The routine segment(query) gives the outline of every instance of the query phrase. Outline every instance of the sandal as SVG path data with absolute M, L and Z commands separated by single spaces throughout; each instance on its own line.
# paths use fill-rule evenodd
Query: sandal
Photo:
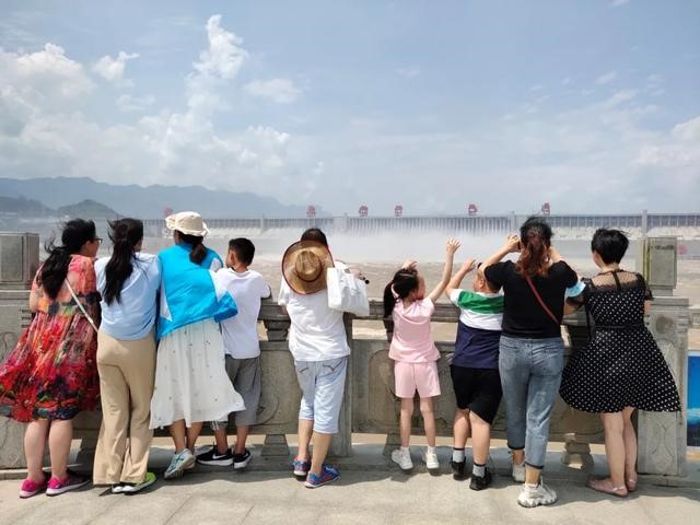
M 628 490 L 625 485 L 618 487 L 614 487 L 609 477 L 604 479 L 589 479 L 587 483 L 588 487 L 599 492 L 611 495 L 622 498 L 626 497 L 628 494 Z

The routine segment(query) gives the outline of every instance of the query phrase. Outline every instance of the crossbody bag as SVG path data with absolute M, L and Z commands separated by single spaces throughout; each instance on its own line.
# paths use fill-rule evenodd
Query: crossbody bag
M 74 291 L 67 278 L 65 282 L 70 292 L 73 299 L 94 330 L 97 332 L 98 328 L 90 315 L 89 315 Z
M 532 292 L 539 304 L 543 310 L 558 327 L 561 323 L 546 304 L 540 295 L 535 286 L 529 275 L 525 275 L 525 279 L 529 286 Z

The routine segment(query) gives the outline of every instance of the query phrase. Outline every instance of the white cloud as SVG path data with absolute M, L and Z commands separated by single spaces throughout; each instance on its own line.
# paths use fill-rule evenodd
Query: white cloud
M 115 59 L 108 55 L 101 57 L 94 65 L 92 69 L 97 74 L 109 82 L 118 82 L 122 81 L 127 61 L 140 57 L 138 53 L 132 53 L 130 54 L 123 51 L 120 51 Z
M 209 44 L 207 49 L 200 53 L 199 62 L 194 63 L 194 68 L 202 75 L 219 77 L 225 79 L 233 79 L 237 74 L 249 55 L 247 51 L 241 47 L 243 40 L 231 32 L 227 31 L 221 27 L 221 15 L 213 15 L 208 20 L 206 26 Z
M 422 71 L 420 67 L 416 66 L 410 66 L 406 67 L 403 67 L 395 69 L 395 73 L 405 78 L 414 78 L 420 75 Z
M 617 79 L 617 75 L 616 71 L 610 71 L 606 73 L 599 76 L 596 80 L 596 84 L 600 85 L 604 85 L 608 84 L 612 82 Z
M 140 97 L 127 94 L 122 94 L 117 98 L 116 103 L 117 107 L 122 111 L 127 112 L 141 112 L 150 108 L 155 102 L 155 97 L 152 95 L 148 95 Z
M 0 86 L 10 86 L 23 97 L 39 102 L 58 99 L 76 99 L 90 92 L 94 88 L 93 84 L 86 74 L 81 64 L 66 57 L 64 49 L 48 42 L 41 51 L 26 54 L 8 52 L 0 48 Z
M 294 85 L 292 80 L 285 78 L 275 78 L 267 81 L 257 80 L 247 83 L 244 89 L 250 94 L 254 96 L 271 100 L 277 103 L 287 104 L 295 101 L 301 93 L 301 90 Z

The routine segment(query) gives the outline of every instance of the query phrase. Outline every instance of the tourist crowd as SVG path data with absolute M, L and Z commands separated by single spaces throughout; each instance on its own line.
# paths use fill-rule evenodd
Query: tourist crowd
M 261 393 L 261 367 L 257 323 L 262 300 L 272 294 L 262 275 L 251 268 L 256 247 L 246 238 L 231 239 L 225 260 L 203 244 L 209 229 L 196 212 L 182 212 L 167 217 L 166 226 L 173 234 L 174 245 L 154 255 L 142 252 L 143 223 L 127 217 L 110 223 L 111 256 L 96 259 L 101 240 L 92 221 L 76 219 L 64 224 L 59 245 L 48 244 L 48 256 L 34 278 L 29 299 L 33 320 L 0 367 L 0 414 L 27 423 L 24 445 L 28 473 L 19 490 L 23 499 L 44 492 L 51 497 L 84 486 L 90 481 L 67 468 L 75 415 L 101 406 L 102 417 L 91 482 L 110 487 L 112 493 L 135 494 L 155 483 L 157 477 L 147 469 L 154 428 L 168 427 L 175 451 L 163 478 L 179 478 L 197 463 L 242 469 L 252 460 L 246 443 L 250 427 L 256 423 Z M 442 278 L 429 294 L 416 261 L 406 261 L 384 288 L 384 318 L 392 329 L 388 357 L 394 361 L 395 394 L 400 400 L 400 446 L 390 457 L 405 472 L 413 468 L 409 445 L 416 392 L 428 442 L 422 458 L 429 470 L 439 469 L 433 402 L 441 393 L 437 362 L 441 359 L 432 337 L 430 324 L 436 301 L 444 294 L 461 310 L 450 370 L 456 403 L 451 466 L 455 480 L 470 478 L 469 488 L 480 491 L 491 485 L 493 473 L 488 464 L 492 423 L 503 399 L 513 480 L 523 485 L 517 502 L 526 508 L 555 503 L 558 494 L 542 480 L 552 409 L 558 394 L 574 409 L 601 414 L 610 476 L 588 481 L 590 488 L 622 498 L 637 488 L 636 437 L 632 419 L 633 411 L 680 411 L 678 390 L 663 356 L 643 321 L 652 297 L 642 276 L 619 267 L 629 244 L 623 231 L 599 229 L 591 240 L 591 253 L 600 273 L 582 281 L 552 245 L 552 228 L 541 218 L 529 218 L 498 252 L 478 263 L 469 257 L 453 276 L 453 259 L 461 244 L 448 240 Z M 325 462 L 333 437 L 338 431 L 350 351 L 341 308 L 330 308 L 326 269 L 335 268 L 362 279 L 331 255 L 325 233 L 312 227 L 284 252 L 279 302 L 290 318 L 289 345 L 301 394 L 298 422 L 298 450 L 292 464 L 293 475 L 311 489 L 339 479 L 340 472 Z M 565 364 L 561 327 L 563 315 L 582 306 L 591 322 L 590 342 Z M 195 444 L 204 424 L 210 424 L 216 440 L 212 447 L 196 455 Z M 232 413 L 237 437 L 231 449 L 226 426 Z M 472 467 L 468 473 L 465 446 L 472 439 Z M 44 472 L 44 454 L 48 445 L 51 473 Z M 460 287 L 469 273 L 474 273 L 471 287 Z M 510 253 L 518 254 L 515 261 L 503 260 Z

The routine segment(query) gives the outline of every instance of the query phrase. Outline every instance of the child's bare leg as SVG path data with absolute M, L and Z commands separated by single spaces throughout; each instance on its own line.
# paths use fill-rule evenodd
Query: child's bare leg
M 413 398 L 401 398 L 400 417 L 400 431 L 401 447 L 409 447 L 411 431 L 411 422 L 414 406 Z
M 246 443 L 250 427 L 246 425 L 246 426 L 241 425 L 237 426 L 236 435 L 236 443 L 234 449 L 234 454 L 243 454 L 245 451 Z
M 472 411 L 469 414 L 472 432 L 472 447 L 474 464 L 481 466 L 485 465 L 488 459 L 490 443 L 490 434 L 491 426 Z
M 455 413 L 453 428 L 453 448 L 458 449 L 464 449 L 470 434 L 469 411 L 460 409 L 458 408 Z
M 424 422 L 424 426 L 426 438 L 429 447 L 435 447 L 436 441 L 436 433 L 432 397 L 420 398 L 420 409 Z
M 215 441 L 217 452 L 220 454 L 225 454 L 229 447 L 228 443 L 226 427 L 222 426 L 221 428 L 216 428 L 214 432 Z

